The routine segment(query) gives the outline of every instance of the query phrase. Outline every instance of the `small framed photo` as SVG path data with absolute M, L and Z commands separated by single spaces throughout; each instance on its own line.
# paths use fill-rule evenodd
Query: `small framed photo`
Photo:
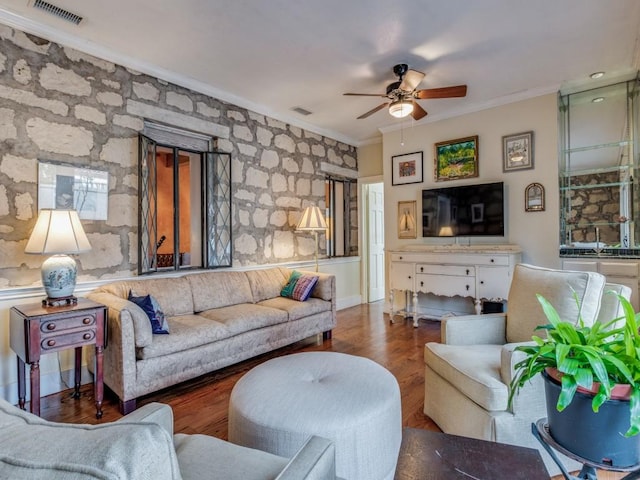
M 525 212 L 545 211 L 545 191 L 543 186 L 539 183 L 532 183 L 526 187 L 525 192 Z
M 108 172 L 39 161 L 38 166 L 38 209 L 48 208 L 57 209 L 75 209 L 78 213 L 80 219 L 93 220 L 106 220 L 108 212 Z
M 503 136 L 503 172 L 531 169 L 534 168 L 534 132 L 531 131 L 512 135 Z
M 398 238 L 403 239 L 413 239 L 417 238 L 416 201 L 400 201 L 398 204 Z
M 468 178 L 479 176 L 478 165 L 478 135 L 474 136 L 435 143 L 435 181 L 443 181 Z
M 423 182 L 423 151 L 393 156 L 392 157 L 392 186 L 399 185 Z

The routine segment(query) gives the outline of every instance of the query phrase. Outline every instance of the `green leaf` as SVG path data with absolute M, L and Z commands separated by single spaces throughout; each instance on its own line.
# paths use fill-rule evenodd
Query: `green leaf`
M 636 388 L 633 388 L 630 398 L 630 428 L 625 434 L 626 437 L 637 435 L 640 431 L 640 389 Z
M 559 412 L 563 411 L 571 402 L 574 396 L 577 389 L 577 385 L 575 379 L 570 375 L 563 375 L 561 382 L 561 391 L 557 403 L 556 407 Z

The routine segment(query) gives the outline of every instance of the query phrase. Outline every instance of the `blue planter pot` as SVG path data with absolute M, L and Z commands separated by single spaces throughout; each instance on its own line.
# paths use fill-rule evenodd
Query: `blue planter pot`
M 556 407 L 561 388 L 559 382 L 543 372 L 545 380 L 545 390 L 549 432 L 555 441 L 569 451 L 580 457 L 592 462 L 620 468 L 632 467 L 640 463 L 640 435 L 629 437 L 623 436 L 630 426 L 629 413 L 629 402 L 624 400 L 609 400 L 601 406 L 598 413 L 594 413 L 592 409 L 592 396 L 577 391 L 573 400 L 562 412 L 558 412 Z

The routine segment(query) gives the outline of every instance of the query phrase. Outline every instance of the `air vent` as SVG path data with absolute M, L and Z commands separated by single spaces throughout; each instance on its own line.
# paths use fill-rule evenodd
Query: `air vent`
M 70 12 L 52 4 L 42 0 L 34 0 L 33 7 L 39 9 L 57 17 L 65 21 L 78 25 L 84 18 L 76 14 Z
M 313 113 L 301 107 L 295 107 L 291 109 L 293 110 L 293 111 L 300 114 L 304 116 L 307 116 Z

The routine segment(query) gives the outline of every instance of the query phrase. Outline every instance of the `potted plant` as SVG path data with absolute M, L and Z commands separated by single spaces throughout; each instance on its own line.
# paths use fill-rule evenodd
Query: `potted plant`
M 624 313 L 623 317 L 612 319 L 605 324 L 596 321 L 592 326 L 586 326 L 581 317 L 575 323 L 562 320 L 553 306 L 542 295 L 536 295 L 550 324 L 536 327 L 546 331 L 546 339 L 533 335 L 534 344 L 520 346 L 515 349 L 525 353 L 526 357 L 515 365 L 515 375 L 510 385 L 509 406 L 521 387 L 540 373 L 544 376 L 549 431 L 554 440 L 569 451 L 592 462 L 620 467 L 628 467 L 640 463 L 640 357 L 640 335 L 637 330 L 639 317 L 628 300 L 618 294 Z M 626 391 L 620 396 L 619 390 Z M 579 307 L 578 297 L 574 296 Z

